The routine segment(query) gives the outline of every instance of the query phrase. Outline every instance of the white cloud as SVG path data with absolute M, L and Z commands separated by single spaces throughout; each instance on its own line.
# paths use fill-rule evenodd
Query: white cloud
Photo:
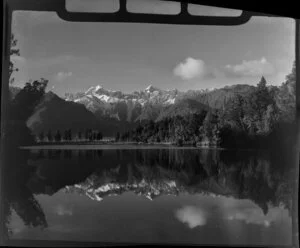
M 58 81 L 62 81 L 67 78 L 71 76 L 72 76 L 72 72 L 60 72 L 58 73 L 57 74 L 57 79 Z
M 71 216 L 73 215 L 73 213 L 72 209 L 69 209 L 64 206 L 60 205 L 58 205 L 57 207 L 56 205 L 55 212 L 56 214 L 60 216 L 68 215 Z
M 210 77 L 214 75 L 208 71 L 208 69 L 203 60 L 199 59 L 195 59 L 190 57 L 187 57 L 185 61 L 180 63 L 175 67 L 173 71 L 174 75 L 181 77 L 184 80 L 188 80 L 199 77 L 200 78 L 206 77 Z
M 15 55 L 11 55 L 10 58 L 11 61 L 13 62 L 17 62 L 22 63 L 26 62 L 26 59 L 24 57 Z
M 177 210 L 175 213 L 176 218 L 183 223 L 186 223 L 189 227 L 190 228 L 194 228 L 198 226 L 202 226 L 206 224 L 207 220 L 206 214 L 201 208 L 192 206 L 186 206 L 182 208 Z
M 228 216 L 228 219 L 231 220 L 239 220 L 243 221 L 247 224 L 251 224 L 264 225 L 265 227 L 269 227 L 271 223 L 271 221 L 266 217 L 264 215 L 260 209 L 247 209 L 243 210 L 237 211 L 236 212 Z
M 259 60 L 248 60 L 250 61 L 243 60 L 241 64 L 233 65 L 229 64 L 225 66 L 225 73 L 229 76 L 237 77 L 241 77 L 246 76 L 246 77 L 259 76 L 266 76 L 271 75 L 275 73 L 275 70 L 272 64 L 270 62 L 269 63 L 265 57 L 263 57 Z
M 267 214 L 265 215 L 262 210 L 258 207 L 237 208 L 233 207 L 229 208 L 227 211 L 226 216 L 225 218 L 229 220 L 236 220 L 243 221 L 247 224 L 251 224 L 260 225 L 266 227 L 270 227 L 272 224 L 285 219 L 289 219 L 288 216 L 288 210 L 283 207 L 284 206 L 280 206 L 278 207 L 274 207 L 269 209 Z

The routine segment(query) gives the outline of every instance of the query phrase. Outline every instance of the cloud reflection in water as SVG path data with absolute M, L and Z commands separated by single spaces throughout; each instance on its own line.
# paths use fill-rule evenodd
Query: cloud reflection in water
M 184 206 L 183 208 L 176 210 L 175 215 L 177 219 L 183 223 L 186 223 L 189 227 L 190 228 L 194 228 L 198 226 L 203 226 L 205 225 L 207 221 L 207 217 L 206 214 L 201 208 L 193 206 Z

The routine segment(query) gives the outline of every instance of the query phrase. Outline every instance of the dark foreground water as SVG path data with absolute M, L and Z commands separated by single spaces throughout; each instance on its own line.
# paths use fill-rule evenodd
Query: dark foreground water
M 9 166 L 5 170 L 5 212 L 7 236 L 12 239 L 60 240 L 114 242 L 161 243 L 267 245 L 291 245 L 293 228 L 292 212 L 293 200 L 293 182 L 294 168 L 267 154 L 247 151 L 236 151 L 189 149 L 157 149 L 61 150 L 40 150 L 18 151 L 10 159 Z

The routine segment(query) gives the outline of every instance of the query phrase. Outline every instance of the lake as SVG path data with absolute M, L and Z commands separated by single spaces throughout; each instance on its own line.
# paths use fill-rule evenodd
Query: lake
M 146 147 L 137 148 L 123 146 L 118 148 L 111 146 L 99 148 L 67 147 L 53 147 L 56 149 L 34 147 L 26 150 L 18 150 L 9 159 L 9 166 L 5 168 L 5 194 L 6 234 L 10 240 L 32 239 L 37 240 L 55 240 L 78 241 L 157 243 L 235 245 L 291 245 L 293 229 L 292 211 L 293 205 L 293 176 L 295 175 L 293 166 L 283 163 L 266 152 L 246 151 L 235 151 L 211 149 Z

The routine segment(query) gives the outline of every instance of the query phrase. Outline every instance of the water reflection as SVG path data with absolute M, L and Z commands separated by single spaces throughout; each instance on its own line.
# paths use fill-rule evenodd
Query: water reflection
M 206 224 L 207 219 L 206 214 L 201 208 L 192 206 L 186 206 L 182 208 L 177 210 L 176 212 L 176 216 L 178 220 L 184 223 L 188 223 L 186 224 L 190 227 L 188 228 L 194 228 L 198 226 L 202 226 Z
M 14 236 L 9 230 L 13 210 L 22 220 L 26 226 L 48 228 L 47 217 L 37 198 L 40 195 L 55 196 L 57 192 L 63 192 L 65 198 L 72 194 L 82 195 L 96 201 L 101 201 L 111 195 L 122 195 L 127 192 L 132 192 L 136 195 L 153 200 L 161 196 L 186 194 L 191 196 L 200 194 L 204 197 L 212 198 L 216 196 L 226 197 L 226 204 L 232 199 L 248 200 L 260 208 L 236 208 L 236 206 L 223 206 L 223 218 L 232 221 L 242 221 L 248 224 L 261 225 L 268 228 L 277 219 L 282 209 L 286 209 L 291 215 L 292 193 L 292 181 L 293 169 L 288 163 L 282 164 L 272 160 L 268 154 L 248 151 L 240 152 L 211 150 L 165 149 L 161 150 L 157 149 L 143 150 L 41 150 L 24 151 L 17 150 L 15 155 L 9 158 L 9 165 L 5 169 L 5 208 L 7 235 Z M 192 229 L 199 227 L 203 227 L 208 224 L 212 210 L 201 206 L 183 204 L 175 210 L 173 214 L 177 220 Z M 55 213 L 60 216 L 73 216 L 73 207 L 59 204 L 54 206 Z

